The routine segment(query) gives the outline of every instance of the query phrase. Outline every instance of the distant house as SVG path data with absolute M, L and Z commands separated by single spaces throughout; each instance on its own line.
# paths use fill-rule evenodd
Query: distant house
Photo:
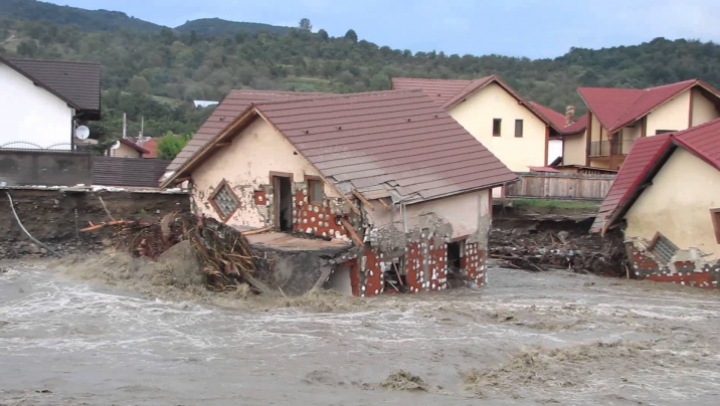
M 149 159 L 153 159 L 158 157 L 157 151 L 159 138 L 155 138 L 142 136 L 138 136 L 133 140 L 135 144 L 142 148 L 146 151 L 142 156 L 142 158 Z
M 130 140 L 125 138 L 121 138 L 116 145 L 116 148 L 112 147 L 108 149 L 107 156 L 111 157 L 124 158 L 143 158 L 145 154 L 149 154 L 148 150 L 138 145 L 134 142 Z
M 253 235 L 250 240 L 291 241 L 291 234 L 304 234 L 306 239 L 297 239 L 292 246 L 310 246 L 309 240 L 324 246 L 350 245 L 354 255 L 336 264 L 333 278 L 342 278 L 346 287 L 356 295 L 373 296 L 386 291 L 420 292 L 441 290 L 455 283 L 477 285 L 484 284 L 486 250 L 491 221 L 491 188 L 518 179 L 510 170 L 428 96 L 420 91 L 385 91 L 333 96 L 266 92 L 235 91 L 228 96 L 171 165 L 161 187 L 190 182 L 193 205 L 200 214 L 214 217 L 238 229 L 260 232 L 270 227 L 273 231 Z
M 619 169 L 637 139 L 683 130 L 702 124 L 720 117 L 720 93 L 700 80 L 693 79 L 685 81 L 646 89 L 580 87 L 578 91 L 588 108 L 587 130 L 564 137 L 563 165 L 578 165 L 615 170 Z
M 680 132 L 640 138 L 635 142 L 600 209 L 592 231 L 604 233 L 611 228 L 623 227 L 634 272 L 637 277 L 715 288 L 720 280 L 720 118 L 708 123 Z
M 197 108 L 203 108 L 217 105 L 220 103 L 217 101 L 197 100 L 194 100 L 194 106 Z
M 456 80 L 409 78 L 392 78 L 392 88 L 396 90 L 413 89 L 421 89 L 456 120 L 479 141 L 512 170 L 518 172 L 527 172 L 529 167 L 541 167 L 549 165 L 560 153 L 562 135 L 584 130 L 580 124 L 567 123 L 564 115 L 539 104 L 525 100 L 518 92 L 496 75 L 492 75 L 474 80 Z M 551 146 L 555 146 L 555 152 L 551 155 Z M 557 145 L 551 141 L 557 139 Z
M 75 145 L 74 128 L 89 121 L 99 120 L 101 115 L 101 64 L 68 61 L 12 59 L 0 57 L 0 121 L 4 126 L 0 134 L 0 148 L 10 148 L 73 149 Z

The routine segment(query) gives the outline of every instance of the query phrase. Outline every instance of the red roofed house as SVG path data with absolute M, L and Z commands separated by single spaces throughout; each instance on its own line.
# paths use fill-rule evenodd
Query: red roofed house
M 668 281 L 716 289 L 720 278 L 720 118 L 681 132 L 637 139 L 602 205 L 592 231 L 604 233 L 611 228 L 623 226 L 625 237 L 635 276 L 661 281 Z
M 543 167 L 549 165 L 560 152 L 562 135 L 567 133 L 571 134 L 585 130 L 581 123 L 568 122 L 564 115 L 537 103 L 527 101 L 496 74 L 474 80 L 458 80 L 403 78 L 392 78 L 392 86 L 394 90 L 421 89 L 440 105 L 469 132 L 512 170 L 518 172 L 527 172 L 529 167 Z M 557 139 L 558 148 L 554 154 L 550 151 L 553 139 Z
M 253 246 L 307 247 L 319 244 L 326 248 L 345 248 L 347 252 L 332 259 L 333 273 L 328 283 L 339 285 L 357 295 L 372 296 L 385 291 L 415 292 L 441 290 L 455 283 L 483 284 L 485 279 L 484 260 L 491 220 L 491 188 L 515 180 L 515 175 L 427 95 L 419 91 L 393 91 L 340 95 L 279 94 L 273 101 L 272 92 L 235 91 L 219 105 L 215 113 L 173 163 L 161 187 L 166 187 L 187 181 L 191 184 L 193 206 L 198 214 L 215 217 L 240 230 L 252 230 L 249 239 Z
M 694 79 L 671 84 L 644 89 L 580 87 L 578 91 L 588 108 L 587 131 L 565 137 L 563 160 L 563 165 L 578 165 L 616 170 L 621 166 L 636 139 L 675 131 L 679 131 L 702 124 L 720 117 L 720 94 L 714 89 L 700 80 Z

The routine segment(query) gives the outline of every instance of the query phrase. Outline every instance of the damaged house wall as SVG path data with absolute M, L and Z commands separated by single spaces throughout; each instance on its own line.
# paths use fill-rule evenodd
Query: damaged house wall
M 353 292 L 362 296 L 373 296 L 384 292 L 384 275 L 388 271 L 404 272 L 407 291 L 412 293 L 445 289 L 448 281 L 448 243 L 461 243 L 460 260 L 462 282 L 472 285 L 483 285 L 485 280 L 485 265 L 484 260 L 491 223 L 491 210 L 490 189 L 405 206 L 406 214 L 399 205 L 394 205 L 392 210 L 386 210 L 385 206 L 374 200 L 373 204 L 374 210 L 367 212 L 366 246 L 364 255 L 360 258 L 357 269 L 353 269 Z
M 299 209 L 293 219 L 299 220 L 295 229 L 299 229 L 304 220 L 310 221 L 313 217 L 318 224 L 321 209 L 324 217 L 328 214 L 328 210 L 337 212 L 345 209 L 341 203 L 332 203 L 342 198 L 335 188 L 323 183 L 325 200 L 321 206 L 317 208 L 317 216 L 309 214 L 309 209 L 314 212 L 316 208 L 307 206 L 307 189 L 306 176 L 319 176 L 318 172 L 300 155 L 296 152 L 292 145 L 265 120 L 258 118 L 231 140 L 230 145 L 223 146 L 206 161 L 192 172 L 193 190 L 192 196 L 194 205 L 201 214 L 220 219 L 220 216 L 211 203 L 211 198 L 216 189 L 224 179 L 240 202 L 239 207 L 225 223 L 239 229 L 263 228 L 274 224 L 273 201 L 273 188 L 271 184 L 271 172 L 292 174 L 293 192 L 293 206 Z M 326 228 L 323 221 L 324 230 L 320 229 L 319 235 L 330 232 L 330 221 Z M 303 205 L 298 204 L 301 196 Z
M 720 172 L 701 159 L 683 148 L 677 148 L 652 180 L 652 185 L 646 188 L 625 215 L 626 225 L 625 236 L 628 243 L 629 255 L 632 259 L 636 276 L 643 278 L 672 281 L 705 287 L 717 286 L 720 255 L 720 245 L 717 241 L 711 218 L 710 208 L 720 208 Z M 677 247 L 677 251 L 668 262 L 653 254 L 652 243 L 658 232 Z

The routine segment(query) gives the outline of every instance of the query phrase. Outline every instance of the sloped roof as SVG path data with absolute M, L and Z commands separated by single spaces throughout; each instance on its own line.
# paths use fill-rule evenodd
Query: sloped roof
M 553 127 L 560 130 L 561 134 L 574 134 L 582 131 L 587 127 L 588 117 L 586 113 L 568 126 L 566 123 L 566 117 L 565 115 L 550 108 L 533 101 L 528 102 L 551 122 Z
M 644 173 L 659 155 L 666 145 L 670 143 L 670 138 L 669 134 L 663 134 L 661 135 L 646 137 L 641 137 L 635 141 L 630 152 L 623 163 L 620 170 L 616 176 L 610 189 L 599 209 L 598 213 L 591 228 L 591 232 L 601 232 L 604 226 L 606 221 L 619 205 L 627 199 L 629 193 L 635 186 L 641 174 Z
M 430 97 L 441 105 L 444 104 L 468 86 L 473 80 L 438 79 L 410 78 L 392 78 L 392 90 L 402 90 L 421 89 Z
M 392 78 L 392 90 L 401 90 L 418 89 L 423 91 L 445 109 L 449 109 L 453 107 L 464 100 L 472 94 L 494 83 L 500 86 L 541 120 L 555 129 L 556 131 L 561 132 L 562 127 L 558 127 L 536 107 L 536 103 L 529 102 L 522 97 L 517 91 L 504 81 L 497 75 L 490 75 L 478 79 L 468 80 L 432 79 L 404 78 Z
M 610 227 L 621 211 L 631 206 L 640 193 L 640 187 L 649 176 L 654 176 L 653 172 L 659 170 L 659 166 L 663 164 L 661 157 L 666 156 L 678 146 L 685 148 L 720 171 L 720 118 L 716 120 L 679 132 L 639 138 L 634 144 L 628 156 L 622 166 L 609 192 L 600 208 L 599 212 L 591 229 L 592 232 L 601 232 Z
M 210 140 L 217 135 L 244 112 L 254 103 L 270 100 L 285 100 L 293 98 L 300 98 L 315 97 L 319 95 L 328 95 L 321 93 L 312 93 L 277 91 L 247 90 L 233 90 L 226 97 L 216 108 L 212 114 L 205 122 L 189 142 L 175 158 L 169 166 L 167 171 L 174 171 L 178 169 Z
M 149 151 L 130 140 L 125 138 L 121 138 L 119 141 L 120 143 L 129 147 L 132 148 L 140 153 L 145 154 L 147 154 Z
M 78 110 L 101 111 L 101 86 L 102 66 L 98 63 L 78 62 L 51 60 L 17 59 L 12 58 L 0 59 L 0 63 L 6 64 L 31 80 L 37 85 L 42 87 L 54 94 Z
M 609 132 L 613 132 L 633 122 L 647 114 L 660 105 L 686 90 L 699 85 L 711 93 L 718 95 L 716 91 L 703 82 L 695 79 L 644 89 L 579 87 L 578 91 L 588 107 Z
M 418 91 L 385 91 L 326 97 L 320 97 L 283 101 L 260 102 L 250 107 L 243 117 L 255 110 L 283 134 L 294 146 L 324 177 L 346 193 L 353 189 L 374 196 L 390 196 L 389 190 L 395 190 L 407 204 L 485 188 L 516 180 L 517 176 L 512 172 L 425 93 Z M 191 170 L 204 154 L 211 150 L 210 146 L 222 138 L 234 136 L 233 131 L 223 131 L 222 136 L 215 137 L 207 147 L 197 153 L 173 178 Z
M 158 139 L 156 138 L 150 138 L 150 139 L 142 143 L 140 146 L 146 150 L 147 150 L 147 153 L 142 157 L 145 158 L 156 158 L 157 156 L 157 148 Z

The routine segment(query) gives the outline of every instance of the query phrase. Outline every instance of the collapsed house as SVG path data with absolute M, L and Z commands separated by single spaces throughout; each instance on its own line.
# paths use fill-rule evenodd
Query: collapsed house
M 707 288 L 717 288 L 720 280 L 720 118 L 708 123 L 679 132 L 638 139 L 627 157 L 598 213 L 592 231 L 604 234 L 611 228 L 622 226 L 635 277 Z
M 516 180 L 515 175 L 427 95 L 419 91 L 387 91 L 344 95 L 312 95 L 248 96 L 235 92 L 228 97 L 168 169 L 162 188 L 188 181 L 194 211 L 199 215 L 211 216 L 245 233 L 253 247 L 265 255 L 276 273 L 293 282 L 297 294 L 327 279 L 327 285 L 360 296 L 372 296 L 385 292 L 415 292 L 435 291 L 458 285 L 482 285 L 485 281 L 485 258 L 491 222 L 491 188 Z

